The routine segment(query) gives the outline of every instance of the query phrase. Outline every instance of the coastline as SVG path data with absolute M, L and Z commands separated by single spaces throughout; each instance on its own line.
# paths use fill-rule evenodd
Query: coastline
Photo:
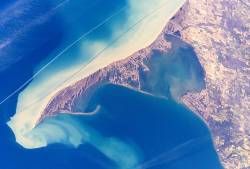
M 238 99 L 237 93 L 241 93 L 241 89 L 247 89 L 247 85 L 250 80 L 246 78 L 250 68 L 242 66 L 236 65 L 236 69 L 222 59 L 220 60 L 217 58 L 225 56 L 230 50 L 239 60 L 247 61 L 247 56 L 241 53 L 236 52 L 241 49 L 237 43 L 237 39 L 231 35 L 232 29 L 224 26 L 221 22 L 225 22 L 222 14 L 236 12 L 229 6 L 236 1 L 225 3 L 219 0 L 200 1 L 196 0 L 189 0 L 186 7 L 171 20 L 164 31 L 174 32 L 179 31 L 183 40 L 193 46 L 206 73 L 205 79 L 207 88 L 198 93 L 188 93 L 181 98 L 186 106 L 201 117 L 209 127 L 212 133 L 215 147 L 224 166 L 228 169 L 242 169 L 250 166 L 249 161 L 249 153 L 247 150 L 249 143 L 246 130 L 249 125 L 249 115 L 247 106 L 250 102 L 247 94 L 243 94 L 243 98 Z M 110 78 L 111 82 L 118 84 L 130 86 L 134 88 L 140 89 L 142 84 L 138 83 L 138 71 L 137 66 L 139 61 L 141 67 L 147 69 L 139 56 L 146 55 L 150 52 L 147 48 L 138 52 L 128 59 L 116 62 L 100 70 L 81 81 L 82 85 L 90 86 L 104 79 L 99 78 L 108 73 L 108 70 L 113 70 L 119 68 L 128 70 L 126 76 L 133 77 L 129 80 L 124 76 L 120 79 Z M 153 43 L 151 46 L 163 51 L 169 49 L 170 46 L 159 38 L 157 43 Z M 245 31 L 237 28 L 242 39 L 242 45 L 247 46 Z M 247 10 L 239 1 L 237 4 L 244 14 Z M 50 109 L 53 114 L 53 109 L 46 104 L 43 109 L 46 113 Z M 129 83 L 123 84 L 121 79 L 129 81 Z M 215 11 L 222 15 L 217 15 L 210 11 Z M 67 88 L 76 89 L 74 85 Z M 243 19 L 245 15 L 241 15 L 239 19 Z M 236 84 L 234 83 L 235 79 L 240 81 Z M 237 87 L 231 89 L 232 84 Z M 217 8 L 212 4 L 218 4 Z M 225 131 L 225 127 L 231 129 Z M 59 104 L 55 109 L 60 108 Z M 235 153 L 235 157 L 230 155 Z M 55 99 L 54 94 L 51 98 Z M 230 101 L 235 99 L 237 102 Z M 62 97 L 66 100 L 69 98 Z M 221 49 L 224 53 L 220 53 Z M 224 4 L 225 8 L 222 8 Z M 60 92 L 56 94 L 60 95 Z
M 76 79 L 71 79 L 69 83 L 66 79 L 67 82 L 68 83 L 56 88 L 54 91 L 44 98 L 40 99 L 38 98 L 38 103 L 29 105 L 36 99 L 36 94 L 41 93 L 41 87 L 37 84 L 33 90 L 34 83 L 29 86 L 21 93 L 19 95 L 18 99 L 18 103 L 15 115 L 11 119 L 8 124 L 14 132 L 16 136 L 17 141 L 23 145 L 26 144 L 22 137 L 23 137 L 19 130 L 29 132 L 36 124 L 41 115 L 41 112 L 45 109 L 49 102 L 58 92 L 66 87 L 71 85 L 88 76 L 88 75 L 92 76 L 91 74 L 97 71 L 106 66 L 115 61 L 124 59 L 129 57 L 123 54 L 118 57 L 115 57 L 111 59 L 108 59 L 104 57 L 100 57 L 92 62 L 87 68 L 81 71 L 82 73 L 79 74 Z M 161 16 L 165 21 L 171 18 L 178 11 L 180 7 L 171 11 L 171 16 L 165 17 Z M 158 33 L 152 36 L 150 41 L 146 41 L 146 46 L 156 39 L 159 34 Z M 182 0 L 178 2 L 181 7 L 182 5 Z M 162 22 L 160 25 L 164 26 L 166 22 Z M 114 50 L 110 49 L 110 52 L 114 53 Z M 162 28 L 159 28 L 160 32 L 162 31 Z M 67 72 L 61 72 L 67 75 Z M 49 87 L 49 83 L 45 85 Z M 162 11 L 164 8 L 160 10 L 162 14 Z M 71 71 L 68 72 L 70 76 Z M 115 56 L 116 52 L 112 55 Z M 173 5 L 169 7 L 173 7 L 174 3 Z M 26 108 L 27 104 L 29 106 Z M 28 126 L 28 129 L 25 128 Z M 141 44 L 144 46 L 145 44 Z M 27 125 L 23 125 L 26 123 Z M 44 93 L 41 94 L 44 95 Z M 108 57 L 107 53 L 106 54 Z

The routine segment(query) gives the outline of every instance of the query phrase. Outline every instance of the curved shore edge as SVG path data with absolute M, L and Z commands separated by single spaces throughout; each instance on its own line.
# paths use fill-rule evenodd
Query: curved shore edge
M 77 83 L 86 77 L 92 77 L 94 72 L 99 72 L 101 68 L 105 67 L 111 63 L 128 57 L 127 49 L 131 54 L 151 44 L 157 37 L 163 29 L 165 25 L 176 13 L 183 5 L 185 2 L 185 0 L 169 1 L 169 3 L 165 0 L 158 1 L 152 4 L 151 0 L 146 1 L 144 7 L 147 9 L 142 9 L 139 0 L 136 4 L 134 1 L 129 1 L 131 6 L 132 11 L 131 18 L 133 17 L 133 14 L 139 15 L 143 15 L 149 13 L 153 11 L 159 7 L 159 5 L 164 4 L 164 7 L 160 6 L 159 10 L 140 24 L 122 39 L 118 44 L 114 45 L 116 47 L 110 49 L 94 60 L 78 74 L 78 76 L 71 78 L 65 83 L 56 88 L 52 93 L 48 93 L 54 86 L 53 82 L 57 79 L 66 79 L 71 76 L 71 74 L 79 69 L 79 64 L 73 70 L 64 70 L 59 74 L 53 76 L 49 76 L 47 80 L 42 84 L 38 83 L 39 79 L 34 79 L 32 83 L 22 92 L 19 94 L 17 108 L 16 113 L 11 119 L 8 123 L 15 135 L 17 142 L 23 146 L 27 148 L 39 147 L 39 144 L 36 143 L 32 144 L 33 140 L 25 137 L 36 125 L 39 121 L 43 115 L 44 110 L 53 98 L 65 88 L 73 84 Z M 47 96 L 41 99 L 41 95 L 45 95 Z M 135 40 L 137 42 L 135 46 L 134 44 Z M 38 102 L 32 103 L 37 100 Z M 131 35 L 132 39 L 129 39 Z M 51 80 L 50 78 L 54 78 Z
M 53 115 L 59 110 L 69 110 L 74 113 L 74 108 L 78 108 L 73 106 L 78 97 L 75 93 L 84 93 L 90 86 L 95 87 L 98 83 L 108 81 L 112 83 L 123 85 L 137 89 L 142 90 L 142 83 L 139 83 L 139 78 L 141 71 L 149 71 L 144 62 L 151 59 L 143 56 L 150 56 L 151 49 L 156 49 L 160 51 L 168 51 L 171 47 L 170 43 L 162 38 L 164 33 L 173 33 L 192 46 L 197 54 L 200 62 L 205 71 L 205 89 L 198 93 L 188 92 L 184 92 L 185 96 L 181 97 L 182 102 L 195 112 L 201 116 L 208 125 L 212 133 L 215 147 L 224 166 L 228 169 L 239 169 L 246 168 L 250 166 L 249 146 L 250 142 L 247 129 L 250 127 L 249 110 L 250 101 L 248 85 L 250 81 L 248 74 L 250 73 L 249 62 L 249 57 L 245 51 L 248 47 L 248 43 L 247 39 L 250 26 L 247 22 L 249 18 L 248 12 L 249 8 L 241 1 L 234 0 L 226 2 L 222 0 L 189 0 L 173 18 L 169 22 L 162 33 L 153 44 L 148 47 L 137 52 L 133 55 L 126 59 L 112 64 L 96 72 L 61 91 L 51 96 L 42 109 L 36 117 L 35 123 L 47 116 Z M 115 70 L 127 70 L 125 74 Z M 10 127 L 15 131 L 15 127 L 9 123 Z M 235 13 L 233 20 L 229 15 Z M 159 91 L 151 89 L 151 93 L 153 91 L 159 94 Z

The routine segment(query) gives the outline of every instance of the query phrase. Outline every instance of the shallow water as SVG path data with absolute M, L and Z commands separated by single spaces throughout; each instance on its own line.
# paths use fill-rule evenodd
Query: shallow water
M 0 168 L 10 169 L 23 168 L 32 168 L 43 169 L 47 168 L 60 169 L 64 168 L 66 169 L 89 168 L 94 169 L 119 168 L 143 168 L 162 169 L 166 168 L 171 169 L 182 168 L 189 169 L 222 169 L 218 157 L 213 146 L 210 133 L 204 122 L 192 112 L 174 101 L 156 97 L 138 92 L 124 87 L 113 85 L 105 85 L 96 91 L 89 103 L 88 112 L 94 111 L 96 106 L 100 107 L 94 115 L 88 116 L 60 115 L 46 120 L 34 129 L 40 132 L 45 132 L 50 139 L 56 138 L 60 144 L 51 144 L 44 148 L 28 150 L 17 145 L 13 136 L 8 128 L 1 126 L 1 131 L 6 137 L 0 141 L 1 153 L 1 159 Z M 47 127 L 52 124 L 56 128 Z
M 183 168 L 201 169 L 221 168 L 215 151 L 213 147 L 209 131 L 204 123 L 191 112 L 173 101 L 146 95 L 120 86 L 108 85 L 98 90 L 89 104 L 89 111 L 96 111 L 96 115 L 86 116 L 60 115 L 46 120 L 32 131 L 44 142 L 46 147 L 28 150 L 18 144 L 14 134 L 6 124 L 15 113 L 20 111 L 16 108 L 18 93 L 20 102 L 25 105 L 36 99 L 36 95 L 40 97 L 39 91 L 43 94 L 51 90 L 51 84 L 58 84 L 62 78 L 56 78 L 56 82 L 49 83 L 50 78 L 55 76 L 55 72 L 64 70 L 64 68 L 77 64 L 79 60 L 84 62 L 91 57 L 87 54 L 92 54 L 103 47 L 101 43 L 96 44 L 86 53 L 81 52 L 90 44 L 80 43 L 64 55 L 41 76 L 22 93 L 19 92 L 0 106 L 0 168 L 7 169 L 51 169 L 73 169 L 82 168 L 91 169 L 114 168 L 152 168 L 161 169 L 166 168 L 170 169 Z M 111 1 L 107 3 L 101 0 L 91 1 L 87 0 L 69 1 L 36 1 L 26 0 L 17 2 L 10 0 L 0 4 L 0 17 L 8 18 L 0 20 L 1 26 L 7 28 L 0 32 L 1 44 L 0 62 L 1 66 L 0 76 L 1 80 L 0 87 L 0 100 L 4 98 L 27 80 L 35 72 L 58 52 L 87 30 L 124 5 L 129 1 Z M 133 12 L 125 11 L 87 37 L 87 42 L 97 40 L 108 42 L 113 38 L 112 26 L 129 27 L 125 23 L 129 21 L 129 15 L 133 17 Z M 171 65 L 167 70 L 168 74 L 180 68 L 185 59 L 189 60 L 187 70 L 199 70 L 201 65 L 196 65 L 196 59 L 192 53 L 188 50 L 175 50 L 174 55 L 190 54 L 186 58 L 180 57 L 179 61 L 175 62 L 161 59 L 154 62 L 156 66 L 160 62 Z M 189 82 L 190 72 L 181 71 L 166 78 L 167 83 L 173 77 L 178 75 L 181 83 L 185 84 Z M 150 8 L 141 8 L 135 3 L 132 10 L 139 19 L 142 14 L 138 11 Z M 132 31 L 139 37 L 143 37 L 145 33 L 140 29 Z M 17 3 L 11 11 L 11 15 L 4 14 L 5 10 Z M 202 84 L 202 73 L 198 72 L 196 80 Z M 120 50 L 112 48 L 111 53 L 117 54 Z M 186 89 L 177 92 L 176 96 L 185 93 Z M 154 71 L 155 75 L 167 69 Z M 13 40 L 10 45 L 6 45 L 9 39 Z M 27 116 L 20 116 L 23 122 Z M 162 56 L 157 51 L 154 56 Z M 149 44 L 143 41 L 137 44 Z M 189 84 L 198 84 L 198 88 L 203 85 L 197 83 Z M 88 6 L 81 6 L 81 4 L 88 4 Z M 31 125 L 24 123 L 24 127 Z M 16 9 L 20 12 L 13 13 Z M 156 30 L 153 35 L 158 35 Z M 127 50 L 132 46 L 127 45 Z M 153 65 L 151 70 L 156 70 Z M 175 82 L 170 84 L 176 86 Z M 95 110 L 96 106 L 101 108 Z M 182 89 L 183 85 L 177 88 Z M 107 51 L 106 55 L 111 54 Z M 148 39 L 152 40 L 153 36 Z M 158 84 L 155 88 L 159 88 Z
M 127 57 L 131 54 L 145 47 L 153 42 L 162 30 L 167 22 L 177 11 L 184 2 L 184 0 L 175 0 L 177 1 L 163 0 L 152 1 L 150 0 L 141 0 L 135 1 L 131 0 L 127 0 L 125 4 L 120 1 L 111 1 L 115 4 L 111 4 L 102 5 L 105 1 L 98 1 L 96 5 L 81 3 L 90 1 L 79 0 L 77 1 L 61 1 L 54 8 L 55 14 L 62 21 L 61 26 L 56 24 L 62 31 L 63 35 L 61 41 L 39 65 L 35 70 L 34 78 L 23 91 L 19 93 L 16 111 L 11 112 L 13 116 L 8 124 L 12 129 L 16 136 L 17 142 L 25 147 L 32 148 L 42 146 L 32 142 L 25 137 L 25 133 L 29 132 L 33 128 L 43 109 L 52 97 L 60 90 L 93 73 L 103 67 L 113 62 Z M 111 13 L 116 13 L 103 24 L 85 35 L 85 30 L 94 25 L 103 18 Z M 80 4 L 86 4 L 82 7 L 90 10 L 78 11 Z M 98 8 L 106 8 L 96 12 L 92 15 L 93 11 L 98 10 Z M 42 66 L 46 66 L 46 68 L 39 71 Z M 71 40 L 75 37 L 80 36 L 78 39 Z M 54 59 L 50 62 L 47 61 L 52 58 Z M 100 12 L 104 10 L 107 14 Z M 88 17 L 94 17 L 90 20 Z M 80 22 L 76 21 L 78 17 Z M 103 32 L 102 36 L 98 35 Z M 31 63 L 26 65 L 33 65 Z
M 167 51 L 163 52 L 159 50 L 153 50 L 151 54 L 151 59 L 145 62 L 149 69 L 149 71 L 142 75 L 143 81 L 141 85 L 142 90 L 146 91 L 155 95 L 168 97 L 173 99 L 179 101 L 181 96 L 185 95 L 188 92 L 198 92 L 205 88 L 205 80 L 204 82 L 205 75 L 204 71 L 192 46 L 184 41 L 179 37 L 174 35 L 169 34 L 165 34 L 165 39 L 171 44 L 171 48 Z
M 193 113 L 181 105 L 172 100 L 168 100 L 147 95 L 123 87 L 112 85 L 106 85 L 97 93 L 93 103 L 101 106 L 101 111 L 95 115 L 97 116 L 90 119 L 86 118 L 86 123 L 107 137 L 117 137 L 129 145 L 132 145 L 136 151 L 138 159 L 138 165 L 143 168 L 165 168 L 187 168 L 185 169 L 206 168 L 221 168 L 215 151 L 213 147 L 209 130 L 202 120 Z

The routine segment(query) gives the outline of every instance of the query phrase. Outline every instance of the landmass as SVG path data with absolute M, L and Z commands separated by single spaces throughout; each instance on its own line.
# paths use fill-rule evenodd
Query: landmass
M 173 45 L 164 37 L 169 34 L 178 37 L 189 44 L 193 47 L 205 72 L 205 88 L 201 91 L 191 91 L 183 94 L 180 100 L 188 107 L 202 117 L 209 127 L 212 133 L 215 146 L 221 160 L 226 169 L 250 169 L 250 65 L 250 36 L 249 32 L 250 24 L 250 18 L 248 13 L 250 6 L 249 0 L 189 0 L 170 21 L 155 41 L 149 46 L 137 52 L 123 60 L 116 62 L 100 70 L 70 86 L 58 92 L 50 101 L 42 113 L 38 122 L 42 120 L 46 117 L 55 115 L 60 111 L 73 112 L 78 113 L 84 110 L 84 104 L 93 89 L 105 83 L 111 83 L 121 85 L 156 95 L 164 95 L 168 89 L 160 78 L 155 81 L 156 85 L 150 84 L 148 79 L 152 77 L 153 71 L 151 65 L 153 57 L 152 53 L 156 51 L 164 53 L 170 51 Z M 161 88 L 157 85 L 162 83 Z M 77 106 L 81 103 L 81 107 Z

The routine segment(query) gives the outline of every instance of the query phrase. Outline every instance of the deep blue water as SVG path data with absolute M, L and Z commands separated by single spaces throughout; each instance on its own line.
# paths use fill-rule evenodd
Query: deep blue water
M 72 117 L 81 124 L 89 126 L 93 130 L 103 134 L 104 138 L 114 137 L 119 139 L 125 144 L 133 147 L 139 162 L 157 169 L 167 168 L 170 169 L 182 168 L 203 169 L 216 169 L 220 167 L 217 157 L 212 144 L 210 134 L 207 128 L 203 122 L 191 112 L 173 101 L 149 96 L 122 87 L 109 85 L 97 91 L 89 107 L 95 107 L 96 103 L 102 107 L 99 113 L 91 117 Z M 0 101 L 4 98 L 32 76 L 35 67 L 45 60 L 50 60 L 52 53 L 56 53 L 62 49 L 73 40 L 91 27 L 95 25 L 125 4 L 127 1 L 115 0 L 104 1 L 102 0 L 84 0 L 72 1 L 60 9 L 53 11 L 54 7 L 64 1 L 55 1 L 51 2 L 46 0 L 42 1 L 35 0 L 31 1 L 27 0 L 22 1 L 6 14 L 5 11 L 14 5 L 19 1 L 11 0 L 3 0 L 0 4 L 0 44 L 14 38 L 11 43 L 0 49 Z M 82 145 L 78 149 L 67 146 L 61 144 L 51 145 L 45 148 L 30 150 L 25 149 L 16 143 L 14 135 L 6 123 L 16 110 L 17 94 L 5 102 L 0 108 L 0 169 L 74 169 L 81 168 L 92 169 L 113 168 L 116 164 L 102 153 L 97 147 L 92 145 L 90 141 Z M 107 25 L 93 35 L 89 36 L 90 39 L 106 39 L 111 38 L 110 30 L 108 25 Z M 41 20 L 36 24 L 30 24 L 44 16 L 48 11 L 52 11 L 46 19 Z M 74 62 L 78 58 L 62 58 L 62 61 Z M 58 120 L 65 120 L 69 116 L 58 116 Z M 126 15 L 118 17 L 119 19 L 126 20 Z M 81 4 L 89 4 L 82 8 Z M 18 10 L 22 12 L 13 13 Z M 84 12 L 80 11 L 84 8 Z
M 96 115 L 80 119 L 82 123 L 92 127 L 99 132 L 105 137 L 116 137 L 123 141 L 129 145 L 132 144 L 139 153 L 140 160 L 138 161 L 139 165 L 143 164 L 145 168 L 149 168 L 160 169 L 164 168 L 171 169 L 181 168 L 190 169 L 217 169 L 221 168 L 220 164 L 212 143 L 210 132 L 204 122 L 192 112 L 181 105 L 172 100 L 151 96 L 123 87 L 109 84 L 102 87 L 98 90 L 89 105 L 92 109 L 96 105 L 101 106 L 101 110 Z
M 1 134 L 4 133 L 4 139 L 1 139 L 1 159 L 0 168 L 9 169 L 23 168 L 28 169 L 45 169 L 49 168 L 56 169 L 70 169 L 85 168 L 90 169 L 117 168 L 117 164 L 105 155 L 105 150 L 99 147 L 105 142 L 111 138 L 120 140 L 123 144 L 129 146 L 133 150 L 137 160 L 135 167 L 140 166 L 143 168 L 162 169 L 212 169 L 220 169 L 221 167 L 216 153 L 213 146 L 209 130 L 203 121 L 192 112 L 174 101 L 147 95 L 124 87 L 113 85 L 105 85 L 96 91 L 89 103 L 88 111 L 92 111 L 96 105 L 102 106 L 96 115 L 88 116 L 78 116 L 62 115 L 55 117 L 56 120 L 68 122 L 67 118 L 72 118 L 84 128 L 88 133 L 92 134 L 81 146 L 76 149 L 70 146 L 56 144 L 47 146 L 46 148 L 31 150 L 25 150 L 16 144 L 14 138 L 7 127 L 1 125 Z M 111 141 L 107 145 L 114 154 L 114 158 L 119 157 L 122 164 L 127 160 L 127 154 L 120 148 Z M 97 138 L 96 133 L 102 134 L 101 138 Z
M 18 88 L 32 76 L 36 67 L 42 63 L 44 64 L 70 44 L 80 36 L 91 28 L 100 23 L 103 19 L 108 17 L 122 7 L 128 2 L 124 0 L 113 0 L 109 1 L 99 0 L 81 0 L 73 1 L 57 0 L 53 1 L 45 0 L 41 1 L 37 0 L 22 0 L 18 1 L 14 0 L 3 0 L 0 4 L 0 90 L 0 99 L 1 101 Z M 12 97 L 0 106 L 0 111 L 2 112 L 0 122 L 7 122 L 15 111 L 16 104 L 19 91 Z M 87 37 L 89 39 L 106 39 L 111 38 L 110 29 L 111 21 L 98 29 Z M 57 67 L 52 64 L 46 69 L 59 69 L 67 64 L 67 66 L 77 61 L 77 55 L 73 54 L 78 52 L 78 49 L 73 49 L 70 56 L 61 57 L 58 61 Z M 124 22 L 126 19 L 125 13 L 121 13 L 117 18 L 113 18 L 112 23 L 119 22 Z M 88 59 L 89 55 L 85 57 Z M 62 5 L 58 7 L 61 3 Z
M 2 45 L 9 41 L 7 45 L 1 48 L 0 57 L 0 76 L 1 80 L 0 87 L 0 98 L 1 100 L 8 95 L 13 91 L 19 87 L 25 81 L 32 76 L 33 70 L 38 63 L 44 59 L 52 51 L 60 44 L 63 35 L 62 33 L 61 24 L 58 17 L 54 15 L 48 18 L 43 22 L 32 25 L 33 22 L 44 14 L 52 8 L 52 6 L 46 2 L 42 3 L 39 3 L 39 5 L 32 5 L 26 1 L 19 1 L 21 3 L 15 6 L 18 1 L 11 1 L 4 0 L 0 5 L 1 10 L 0 13 L 0 41 Z M 16 96 L 10 100 L 9 104 L 15 104 Z M 15 110 L 15 105 L 11 106 L 8 105 L 8 109 L 3 111 L 5 112 L 8 111 L 10 107 L 14 107 Z M 17 12 L 14 14 L 15 11 L 20 11 L 20 13 Z M 9 111 L 14 112 L 12 109 Z M 50 34 L 50 36 L 46 35 Z
M 45 60 L 50 60 L 52 56 L 60 51 L 83 33 L 90 29 L 119 8 L 127 2 L 120 0 L 88 0 L 68 1 L 61 7 L 56 10 L 52 10 L 64 0 L 47 1 L 49 0 L 2 0 L 0 4 L 0 44 L 2 45 L 10 39 L 10 43 L 0 49 L 0 100 L 2 100 L 25 82 L 31 77 L 36 66 Z M 20 91 L 0 106 L 0 169 L 14 169 L 18 168 L 33 169 L 68 168 L 72 168 L 72 165 L 79 167 L 79 163 L 85 155 L 78 152 L 81 150 L 69 149 L 63 146 L 54 146 L 43 149 L 29 151 L 25 150 L 19 145 L 15 141 L 14 135 L 10 129 L 6 124 L 16 111 L 17 97 Z M 101 34 L 92 34 L 89 38 L 108 38 L 110 35 L 109 25 L 106 25 L 100 29 L 104 32 Z M 68 59 L 67 64 L 77 58 L 62 58 L 62 60 Z M 61 151 L 54 150 L 58 148 L 65 149 Z

